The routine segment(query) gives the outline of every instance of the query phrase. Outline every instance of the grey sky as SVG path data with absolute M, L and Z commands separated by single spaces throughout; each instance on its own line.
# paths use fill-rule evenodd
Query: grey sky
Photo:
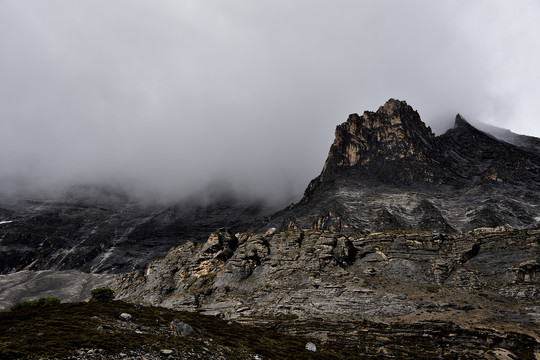
M 235 1 L 142 1 L 0 0 L 0 178 L 24 177 L 28 182 L 49 186 L 78 182 L 101 181 L 125 183 L 162 196 L 183 196 L 217 179 L 229 182 L 238 192 L 281 199 L 293 195 L 297 200 L 311 178 L 319 174 L 332 141 L 334 128 L 352 113 L 375 110 L 390 97 L 406 100 L 438 134 L 450 126 L 457 111 L 470 120 L 482 121 L 533 136 L 540 136 L 537 109 L 540 91 L 540 1 L 522 1 L 317 1 L 311 0 Z

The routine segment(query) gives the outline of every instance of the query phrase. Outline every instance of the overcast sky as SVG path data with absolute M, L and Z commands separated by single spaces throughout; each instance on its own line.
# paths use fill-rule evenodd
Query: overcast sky
M 522 1 L 404 1 L 226 0 L 140 1 L 0 0 L 0 177 L 4 180 L 22 177 L 31 183 L 50 186 L 61 184 L 102 181 L 128 184 L 161 196 L 184 196 L 215 180 L 229 182 L 238 192 L 268 196 L 274 199 L 299 198 L 309 181 L 319 173 L 333 139 L 335 126 L 346 120 L 349 113 L 375 110 L 389 98 L 405 99 L 438 134 L 450 127 L 456 114 L 540 138 L 539 100 L 540 87 L 540 1 Z

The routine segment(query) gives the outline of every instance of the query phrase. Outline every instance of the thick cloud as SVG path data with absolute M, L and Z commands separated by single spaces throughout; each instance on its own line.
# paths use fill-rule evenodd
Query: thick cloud
M 509 128 L 514 131 L 540 137 L 540 128 L 536 108 L 540 93 L 540 4 L 536 1 L 404 1 L 216 1 L 136 1 L 0 0 L 0 175 L 4 184 L 10 179 L 24 178 L 27 183 L 48 187 L 73 183 L 96 182 L 122 183 L 158 196 L 182 197 L 219 180 L 228 183 L 241 194 L 266 196 L 275 200 L 298 198 L 311 178 L 319 173 L 331 142 L 335 126 L 345 120 L 349 113 L 376 109 L 390 97 L 407 100 L 437 133 L 449 128 L 457 111 L 471 119 Z

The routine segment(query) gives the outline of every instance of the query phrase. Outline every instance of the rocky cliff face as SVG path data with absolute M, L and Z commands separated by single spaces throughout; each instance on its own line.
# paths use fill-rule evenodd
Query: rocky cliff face
M 470 231 L 477 227 L 502 225 L 519 228 L 538 226 L 540 219 L 537 207 L 540 203 L 540 153 L 533 138 L 514 134 L 507 142 L 479 130 L 457 114 L 454 127 L 441 136 L 435 136 L 422 122 L 417 112 L 404 102 L 391 99 L 376 112 L 366 112 L 361 116 L 353 114 L 336 129 L 336 135 L 321 174 L 310 183 L 301 201 L 274 215 L 262 226 L 253 228 L 259 231 L 271 226 L 281 229 L 309 228 L 354 233 L 365 233 L 389 230 L 407 229 L 446 232 Z
M 515 349 L 503 344 L 502 338 L 509 336 L 522 336 L 531 352 L 538 348 L 540 316 L 540 283 L 540 230 L 509 230 L 500 228 L 480 230 L 464 234 L 448 235 L 437 233 L 399 231 L 378 234 L 349 236 L 336 232 L 307 230 L 262 234 L 216 232 L 211 235 L 206 244 L 187 243 L 170 251 L 165 258 L 151 262 L 147 269 L 117 276 L 117 286 L 119 297 L 130 301 L 198 311 L 279 328 L 293 333 L 309 327 L 310 335 L 354 347 L 365 346 L 365 336 L 374 330 L 383 340 L 375 340 L 363 352 L 376 354 L 380 346 L 388 351 L 388 356 L 411 353 L 413 347 L 423 342 L 415 336 L 441 342 L 434 349 L 450 345 L 452 350 L 445 357 L 465 356 L 483 358 L 494 343 L 512 353 Z M 483 339 L 470 348 L 466 344 L 473 333 Z M 434 352 L 431 358 L 446 358 Z M 406 338 L 414 338 L 412 345 Z
M 405 103 L 391 99 L 375 113 L 366 111 L 362 116 L 351 114 L 346 122 L 337 126 L 335 133 L 335 140 L 331 147 L 321 175 L 312 182 L 306 191 L 307 198 L 321 184 L 328 180 L 345 175 L 350 175 L 383 182 L 395 182 L 399 184 L 421 181 L 433 181 L 431 154 L 436 151 L 434 141 L 435 136 L 431 131 L 420 119 L 418 113 Z

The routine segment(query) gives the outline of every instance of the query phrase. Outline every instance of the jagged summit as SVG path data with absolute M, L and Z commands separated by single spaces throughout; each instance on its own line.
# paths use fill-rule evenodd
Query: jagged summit
M 496 138 L 488 133 L 477 128 L 470 123 L 458 113 L 455 118 L 454 126 L 446 131 L 441 137 L 443 138 L 447 136 L 451 137 L 455 140 L 459 142 L 464 140 L 464 138 L 471 138 L 475 139 L 480 138 L 486 141 L 489 141 L 493 140 L 497 141 Z M 491 139 L 492 140 L 487 140 L 487 138 Z
M 425 186 L 447 184 L 460 187 L 465 186 L 464 180 L 474 181 L 474 177 L 485 177 L 484 171 L 487 165 L 492 165 L 505 158 L 504 164 L 498 164 L 498 167 L 505 167 L 509 176 L 506 181 L 520 180 L 525 167 L 530 170 L 532 175 L 537 175 L 538 163 L 538 154 L 525 154 L 521 147 L 502 141 L 472 125 L 459 114 L 455 117 L 455 126 L 442 135 L 436 137 L 428 126 L 424 124 L 415 110 L 404 101 L 391 99 L 375 112 L 365 111 L 362 116 L 350 114 L 347 121 L 336 127 L 335 139 L 321 173 L 308 188 L 308 193 L 325 181 L 331 181 L 336 177 L 349 175 L 374 182 L 391 183 L 398 185 L 408 185 L 421 183 Z
M 467 126 L 472 126 L 458 113 L 456 116 L 454 124 L 454 128 L 464 127 Z
M 517 146 L 521 143 L 531 144 L 529 137 L 515 135 L 511 144 L 478 129 L 458 114 L 453 128 L 438 137 L 422 121 L 418 113 L 404 101 L 390 99 L 375 112 L 365 111 L 362 115 L 350 114 L 346 122 L 337 126 L 334 140 L 320 175 L 310 182 L 301 201 L 272 217 L 268 223 L 278 228 L 312 228 L 356 232 L 368 232 L 399 229 L 410 229 L 449 232 L 470 230 L 479 226 L 497 226 L 528 227 L 540 224 L 536 206 L 540 205 L 540 153 L 531 151 L 531 147 Z
M 362 116 L 355 114 L 349 115 L 347 121 L 337 126 L 335 133 L 335 139 L 330 149 L 328 157 L 320 175 L 312 181 L 306 192 L 306 196 L 325 181 L 330 181 L 347 173 L 357 178 L 363 178 L 369 181 L 403 183 L 412 183 L 418 181 L 433 182 L 434 173 L 431 169 L 431 155 L 437 146 L 433 132 L 422 122 L 418 113 L 404 101 L 390 99 L 375 112 L 365 111 Z

